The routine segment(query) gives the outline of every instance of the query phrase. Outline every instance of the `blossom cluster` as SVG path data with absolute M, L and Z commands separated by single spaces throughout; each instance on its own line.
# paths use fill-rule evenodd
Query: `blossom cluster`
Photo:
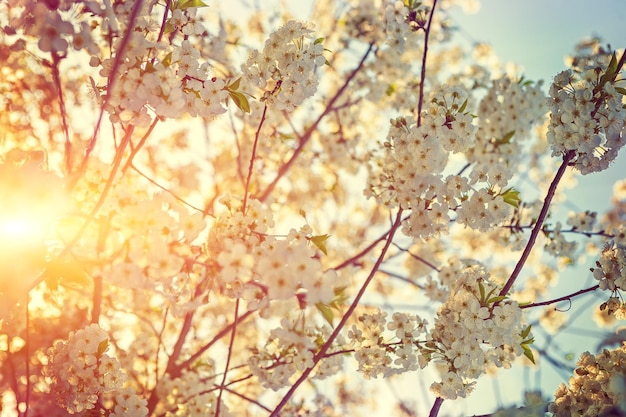
M 424 357 L 419 355 L 419 337 L 426 333 L 427 322 L 416 315 L 411 315 L 399 312 L 394 312 L 390 320 L 387 319 L 387 313 L 379 309 L 359 315 L 357 324 L 352 325 L 348 332 L 348 341 L 354 348 L 354 357 L 358 364 L 358 370 L 367 378 L 382 376 L 387 377 L 406 372 L 414 371 L 425 366 Z
M 199 417 L 216 414 L 217 404 L 217 397 L 216 392 L 212 389 L 214 381 L 214 369 L 212 365 L 208 363 L 192 372 L 185 372 L 179 377 L 173 378 L 167 374 L 160 380 L 157 387 L 157 391 L 161 399 L 161 407 L 165 416 L 170 417 Z M 229 416 L 228 408 L 224 402 L 220 406 L 220 416 Z
M 523 353 L 532 359 L 528 346 L 533 340 L 529 326 L 523 326 L 522 313 L 518 303 L 496 293 L 499 288 L 492 280 L 481 265 L 465 262 L 455 262 L 456 274 L 450 278 L 445 272 L 442 277 L 448 289 L 448 298 L 438 310 L 432 330 L 427 329 L 428 323 L 420 317 L 395 312 L 387 323 L 386 313 L 379 310 L 359 316 L 358 325 L 353 325 L 348 334 L 348 338 L 355 346 L 355 358 L 359 364 L 359 370 L 369 377 L 381 375 L 386 376 L 426 367 L 431 361 L 441 373 L 441 381 L 432 384 L 431 389 L 437 396 L 448 399 L 465 398 L 473 389 L 476 379 L 490 368 L 510 368 L 514 360 Z M 395 334 L 390 337 L 385 333 L 386 329 Z
M 472 116 L 467 110 L 468 94 L 462 87 L 446 87 L 432 94 L 419 125 L 408 122 L 404 117 L 392 120 L 381 160 L 375 160 L 370 174 L 368 187 L 365 191 L 366 196 L 375 197 L 378 202 L 389 207 L 400 207 L 411 212 L 410 217 L 403 222 L 403 231 L 406 235 L 424 239 L 447 231 L 451 212 L 456 210 L 458 222 L 479 230 L 484 230 L 510 216 L 512 208 L 504 201 L 505 189 L 498 193 L 492 187 L 475 190 L 470 185 L 479 181 L 487 182 L 488 178 L 484 176 L 466 178 L 459 175 L 449 175 L 444 178 L 443 174 L 452 153 L 467 153 L 474 143 L 476 127 L 472 124 Z
M 588 417 L 594 417 L 602 415 L 623 415 L 626 411 L 626 374 L 625 370 L 626 358 L 626 344 L 614 350 L 605 350 L 595 355 L 588 352 L 583 353 L 577 363 L 577 367 L 569 381 L 569 387 L 562 383 L 557 389 L 554 402 L 549 405 L 549 411 L 556 417 L 568 417 L 574 415 Z
M 292 228 L 285 237 L 279 237 L 269 234 L 270 229 L 274 224 L 273 216 L 268 207 L 257 200 L 249 200 L 244 214 L 241 200 L 231 196 L 225 196 L 220 201 L 229 208 L 228 212 L 217 218 L 210 232 L 207 249 L 209 254 L 217 261 L 218 271 L 218 288 L 233 296 L 242 297 L 249 302 L 249 307 L 254 309 L 265 307 L 270 300 L 285 300 L 296 296 L 307 304 L 313 305 L 319 302 L 330 303 L 334 297 L 334 289 L 337 275 L 334 270 L 323 271 L 316 247 L 312 242 L 312 230 L 307 224 L 298 230 Z
M 513 176 L 524 152 L 522 147 L 525 140 L 530 137 L 529 133 L 533 125 L 543 120 L 546 112 L 545 97 L 541 89 L 542 82 L 533 83 L 522 79 L 515 81 L 507 76 L 494 80 L 479 104 L 475 145 L 468 151 L 468 159 L 473 165 L 470 175 L 472 182 L 481 181 L 502 188 L 506 187 L 509 181 Z
M 304 324 L 301 319 L 293 320 L 282 318 L 280 327 L 271 330 L 268 338 L 263 346 L 254 349 L 248 361 L 250 370 L 259 380 L 262 385 L 275 391 L 289 385 L 291 377 L 315 364 L 314 359 L 321 345 L 322 341 L 327 340 L 332 330 L 328 325 L 320 326 Z M 341 355 L 330 355 L 317 364 L 313 378 L 320 379 L 325 379 L 339 372 L 343 366 L 343 359 Z
M 421 353 L 429 360 L 437 364 L 442 374 L 442 381 L 432 384 L 431 390 L 443 398 L 453 399 L 467 396 L 472 390 L 476 379 L 491 367 L 509 369 L 516 358 L 523 354 L 532 359 L 528 346 L 533 340 L 529 326 L 523 326 L 522 312 L 517 302 L 496 294 L 499 288 L 480 264 L 468 264 L 450 285 L 450 295 L 447 301 L 439 308 L 433 329 L 428 338 Z
M 547 136 L 553 156 L 564 155 L 571 150 L 575 152 L 574 166 L 583 174 L 605 170 L 614 159 L 625 142 L 626 126 L 626 111 L 623 107 L 623 94 L 617 89 L 613 78 L 618 70 L 614 54 L 613 60 L 607 62 L 606 56 L 599 56 L 596 64 L 584 67 L 579 73 L 569 69 L 556 75 L 549 90 L 550 120 Z
M 185 37 L 179 44 L 171 43 L 145 36 L 143 32 L 158 21 L 147 13 L 136 23 L 136 27 L 131 29 L 131 36 L 123 51 L 119 50 L 125 38 L 117 37 L 113 46 L 116 55 L 105 58 L 93 57 L 90 65 L 100 67 L 100 76 L 109 79 L 106 87 L 96 87 L 99 95 L 101 90 L 106 92 L 106 108 L 113 122 L 132 122 L 135 126 L 146 127 L 151 121 L 150 111 L 162 118 L 177 118 L 187 113 L 192 116 L 212 117 L 225 112 L 225 101 L 229 95 L 225 80 L 211 75 L 211 68 L 208 62 L 200 62 L 200 51 L 188 36 L 201 34 L 206 31 L 196 17 L 197 9 L 190 7 L 183 10 L 171 10 L 172 15 L 168 21 L 172 36 L 179 32 Z M 122 29 L 134 3 L 126 3 L 114 10 L 120 15 L 111 17 L 119 20 L 117 25 Z
M 242 72 L 249 83 L 263 90 L 262 100 L 267 105 L 281 110 L 292 111 L 306 99 L 315 93 L 318 84 L 318 80 L 315 70 L 326 62 L 323 54 L 324 48 L 320 39 L 313 39 L 313 25 L 307 22 L 291 20 L 278 30 L 272 33 L 266 41 L 262 51 L 252 50 L 247 60 L 242 66 Z
M 385 31 L 388 37 L 387 42 L 392 50 L 396 53 L 400 53 L 404 52 L 406 39 L 410 32 L 423 29 L 430 11 L 429 7 L 421 3 L 415 3 L 408 5 L 402 1 L 399 0 L 395 1 L 389 1 L 385 6 L 384 13 Z
M 84 328 L 71 333 L 66 341 L 59 341 L 49 350 L 50 362 L 47 368 L 48 373 L 52 379 L 51 390 L 56 396 L 59 404 L 71 414 L 78 413 L 106 404 L 111 416 L 115 417 L 128 416 L 139 417 L 147 415 L 146 401 L 137 396 L 133 390 L 124 386 L 127 376 L 121 369 L 118 360 L 106 354 L 109 344 L 109 339 L 105 331 L 96 324 L 92 324 Z
M 609 290 L 614 292 L 618 290 L 626 290 L 626 246 L 620 244 L 608 243 L 602 251 L 600 259 L 596 263 L 596 267 L 590 269 L 595 279 L 599 281 L 600 288 L 604 290 Z

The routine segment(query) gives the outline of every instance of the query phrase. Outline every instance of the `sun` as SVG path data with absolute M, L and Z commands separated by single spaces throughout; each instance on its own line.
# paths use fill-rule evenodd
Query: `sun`
M 32 218 L 22 215 L 17 215 L 13 217 L 11 216 L 4 218 L 0 218 L 0 236 L 4 244 L 11 243 L 18 244 L 36 242 L 45 238 L 45 219 L 36 218 Z
M 46 170 L 44 165 L 38 160 L 26 159 L 15 159 L 9 160 L 5 159 L 0 165 L 0 303 L 18 299 L 26 294 L 37 280 L 46 262 L 50 242 L 53 237 L 54 225 L 66 210 L 67 200 L 60 177 Z

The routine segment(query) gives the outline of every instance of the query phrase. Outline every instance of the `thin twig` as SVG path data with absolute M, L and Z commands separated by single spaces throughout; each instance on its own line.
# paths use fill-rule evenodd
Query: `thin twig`
M 256 157 L 256 152 L 260 135 L 261 130 L 263 125 L 266 118 L 267 109 L 267 105 L 264 105 L 263 111 L 255 136 L 252 152 L 250 158 L 246 180 L 244 197 L 242 209 L 242 213 L 245 215 L 249 195 L 249 191 L 250 183 L 252 175 L 254 162 Z
M 67 175 L 71 174 L 72 164 L 72 146 L 70 138 L 67 118 L 67 114 L 63 92 L 62 86 L 60 78 L 59 66 L 61 58 L 56 52 L 52 52 L 52 64 L 51 68 L 55 86 L 57 91 L 61 116 L 62 126 L 65 138 L 65 153 L 64 157 L 65 163 L 65 170 Z
M 423 105 L 424 90 L 424 86 L 426 75 L 426 64 L 428 48 L 428 44 L 429 36 L 435 9 L 437 4 L 437 0 L 434 0 L 429 16 L 427 27 L 425 28 L 424 51 L 422 57 L 422 61 L 420 79 L 419 93 L 419 97 L 417 113 L 417 127 L 421 126 L 421 116 Z
M 520 309 L 524 309 L 529 308 L 549 305 L 563 301 L 571 301 L 571 298 L 575 297 L 579 295 L 595 291 L 599 288 L 599 285 L 595 285 L 595 286 L 574 292 L 574 293 L 554 299 L 546 301 L 535 303 L 523 305 L 520 306 Z
M 80 177 L 85 170 L 89 158 L 95 147 L 100 128 L 106 108 L 110 100 L 115 85 L 118 78 L 118 72 L 127 46 L 134 31 L 134 23 L 138 16 L 143 4 L 143 0 L 136 0 L 130 13 L 125 32 L 115 56 L 108 79 L 107 93 L 104 97 L 94 129 L 93 135 L 88 144 L 85 153 L 78 169 L 77 176 Z
M 234 342 L 235 338 L 238 319 L 239 310 L 240 298 L 237 298 L 235 304 L 234 318 L 231 333 L 227 355 L 224 373 L 222 377 L 222 381 L 219 387 L 219 391 L 216 404 L 215 417 L 220 417 L 221 401 L 224 388 L 229 370 L 231 360 L 234 346 Z
M 334 104 L 344 92 L 352 80 L 362 68 L 366 60 L 373 48 L 374 44 L 370 43 L 368 48 L 357 66 L 348 76 L 342 86 L 328 103 L 325 109 L 311 126 L 303 134 L 298 147 L 294 151 L 291 157 L 286 163 L 282 165 L 273 181 L 268 186 L 258 199 L 261 201 L 265 201 L 269 196 L 279 181 L 292 166 L 312 136 L 312 134 L 317 128 L 322 119 L 332 110 Z

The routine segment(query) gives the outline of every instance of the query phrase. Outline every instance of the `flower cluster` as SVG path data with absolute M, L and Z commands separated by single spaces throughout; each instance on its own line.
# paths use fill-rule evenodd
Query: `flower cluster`
M 326 340 L 333 330 L 328 326 L 316 326 L 304 324 L 301 319 L 293 320 L 282 318 L 280 327 L 271 330 L 268 338 L 264 346 L 254 349 L 248 361 L 251 372 L 257 377 L 262 385 L 275 391 L 288 385 L 292 376 L 314 365 L 314 358 L 324 340 Z M 343 359 L 341 355 L 329 355 L 320 362 L 316 368 L 314 378 L 323 379 L 333 375 L 340 371 L 343 365 Z
M 411 124 L 404 118 L 391 119 L 391 126 L 384 147 L 384 153 L 378 167 L 374 167 L 370 173 L 368 187 L 365 191 L 366 196 L 375 197 L 378 202 L 389 207 L 400 207 L 406 210 L 411 210 L 412 214 L 403 224 L 403 233 L 418 238 L 425 238 L 447 230 L 449 219 L 448 212 L 458 205 L 464 193 L 468 191 L 467 183 L 463 178 L 451 176 L 444 181 L 441 175 L 448 163 L 449 153 L 463 152 L 469 148 L 473 141 L 474 127 L 471 122 L 472 116 L 465 111 L 468 95 L 461 87 L 445 87 L 432 95 L 427 109 L 424 113 L 421 125 Z
M 387 377 L 405 372 L 414 371 L 425 366 L 424 358 L 419 356 L 418 343 L 418 338 L 426 332 L 427 322 L 418 316 L 397 312 L 392 313 L 391 320 L 387 320 L 387 312 L 377 310 L 359 315 L 357 324 L 352 325 L 348 333 L 348 340 L 354 347 L 354 356 L 358 363 L 358 370 L 367 378 L 382 376 Z
M 595 279 L 599 281 L 600 288 L 604 290 L 609 290 L 614 292 L 618 290 L 626 290 L 626 247 L 622 245 L 609 244 L 604 247 L 600 258 L 596 263 L 596 267 L 590 269 Z
M 523 154 L 521 146 L 524 140 L 530 137 L 529 133 L 532 126 L 543 118 L 545 114 L 545 96 L 541 90 L 542 82 L 534 83 L 522 79 L 516 82 L 508 77 L 503 77 L 494 81 L 479 105 L 475 145 L 468 151 L 468 160 L 474 163 L 470 176 L 473 184 L 477 181 L 486 182 L 503 189 L 515 173 L 515 169 Z
M 570 151 L 575 151 L 574 165 L 583 175 L 604 170 L 617 157 L 619 149 L 624 145 L 626 130 L 626 111 L 623 107 L 623 94 L 616 89 L 614 78 L 621 69 L 617 65 L 615 54 L 609 63 L 606 56 L 599 56 L 596 64 L 584 67 L 581 72 L 566 70 L 555 76 L 549 92 L 550 120 L 547 136 L 553 156 L 564 155 Z
M 172 378 L 168 375 L 159 380 L 157 390 L 162 401 L 162 406 L 165 411 L 163 414 L 168 417 L 199 417 L 216 414 L 217 402 L 217 397 L 216 393 L 213 389 L 215 380 L 214 375 L 215 371 L 213 365 L 207 363 L 195 370 L 195 372 L 184 372 L 180 377 Z M 227 405 L 223 403 L 220 406 L 221 416 L 225 416 L 229 415 Z
M 261 99 L 267 106 L 274 106 L 280 110 L 292 111 L 306 99 L 314 94 L 317 88 L 318 80 L 315 70 L 326 62 L 322 54 L 324 49 L 321 40 L 313 40 L 313 26 L 305 22 L 292 20 L 276 31 L 272 33 L 266 42 L 262 51 L 253 50 L 247 60 L 242 66 L 242 71 L 249 83 L 258 87 L 264 91 Z
M 208 250 L 217 261 L 218 267 L 219 287 L 235 296 L 240 296 L 247 300 L 250 308 L 259 308 L 265 306 L 269 300 L 285 300 L 295 296 L 307 304 L 313 305 L 319 302 L 330 303 L 335 295 L 333 291 L 337 275 L 334 270 L 323 271 L 312 234 L 312 229 L 308 226 L 304 226 L 299 230 L 291 229 L 286 237 L 282 238 L 267 234 L 274 223 L 271 211 L 257 200 L 249 200 L 245 214 L 242 213 L 242 201 L 230 196 L 224 196 L 220 201 L 229 208 L 229 212 L 219 217 L 210 232 Z
M 569 388 L 564 384 L 560 385 L 555 394 L 555 401 L 549 405 L 549 411 L 556 417 L 582 416 L 587 417 L 595 417 L 601 415 L 624 415 L 626 411 L 626 344 L 614 350 L 604 350 L 595 356 L 588 352 L 583 353 L 577 363 L 577 367 L 569 381 Z
M 190 34 L 195 35 L 205 33 L 202 24 L 195 19 L 196 9 L 190 7 L 183 10 L 172 10 L 172 16 L 168 21 L 173 38 L 177 31 L 183 33 L 185 39 L 177 45 L 144 36 L 143 32 L 146 27 L 155 23 L 149 14 L 137 24 L 128 43 L 124 45 L 123 38 L 117 38 L 113 46 L 116 55 L 102 59 L 93 56 L 91 66 L 100 66 L 100 76 L 109 79 L 106 87 L 97 86 L 95 91 L 99 94 L 103 91 L 108 93 L 106 107 L 113 122 L 131 122 L 137 126 L 145 127 L 151 122 L 150 111 L 161 118 L 176 118 L 188 114 L 195 116 L 210 118 L 225 112 L 225 102 L 229 95 L 225 81 L 210 75 L 210 66 L 207 61 L 200 63 L 200 51 L 188 38 Z M 127 3 L 124 7 L 120 6 L 115 9 L 120 15 L 110 17 L 119 20 L 118 26 L 122 26 L 133 3 Z M 116 75 L 112 72 L 117 61 Z M 120 50 L 123 44 L 125 49 Z
M 409 5 L 400 0 L 395 1 L 390 1 L 386 4 L 384 12 L 385 31 L 388 37 L 387 42 L 392 50 L 396 53 L 402 53 L 405 48 L 405 42 L 407 37 L 411 31 L 416 31 L 424 28 L 430 9 L 429 7 L 421 3 L 413 2 Z
M 454 399 L 467 396 L 472 390 L 476 379 L 485 372 L 489 365 L 501 368 L 509 368 L 515 359 L 522 354 L 532 358 L 528 345 L 532 343 L 533 339 L 530 333 L 530 326 L 524 327 L 522 323 L 522 312 L 517 303 L 497 294 L 498 287 L 491 279 L 482 266 L 469 264 L 450 285 L 450 295 L 447 301 L 439 308 L 434 327 L 421 351 L 425 361 L 437 364 L 442 375 L 442 380 L 433 384 L 430 389 L 437 395 L 443 398 Z
M 110 415 L 115 417 L 128 416 L 138 417 L 147 415 L 146 401 L 138 397 L 131 388 L 123 387 L 127 377 L 120 368 L 119 361 L 105 353 L 109 346 L 108 337 L 105 331 L 95 324 L 91 324 L 83 329 L 70 333 L 67 341 L 59 341 L 49 350 L 50 360 L 47 370 L 52 379 L 51 390 L 56 396 L 59 404 L 71 414 L 78 413 L 100 407 L 104 397 L 110 401 Z

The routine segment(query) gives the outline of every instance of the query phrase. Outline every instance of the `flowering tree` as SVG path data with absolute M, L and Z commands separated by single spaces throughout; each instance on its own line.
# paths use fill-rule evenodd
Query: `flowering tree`
M 498 411 L 542 416 L 547 409 L 556 416 L 625 414 L 626 354 L 619 334 L 603 343 L 606 350 L 583 354 L 575 365 L 551 355 L 550 342 L 567 323 L 553 305 L 596 292 L 597 319 L 609 324 L 626 316 L 621 290 L 626 289 L 626 180 L 615 184 L 614 205 L 602 213 L 584 211 L 561 218 L 562 188 L 573 178 L 607 169 L 624 144 L 626 115 L 622 74 L 625 56 L 594 39 L 580 44 L 565 70 L 554 77 L 548 89 L 502 67 L 484 44 L 460 49 L 447 18 L 454 0 L 316 2 L 309 23 L 242 7 L 236 20 L 229 20 L 208 0 L 119 1 L 13 0 L 0 3 L 1 37 L 0 246 L 0 358 L 3 414 L 26 416 L 237 416 L 370 415 L 368 395 L 359 385 L 363 379 L 378 378 L 380 383 L 416 374 L 430 386 L 429 393 L 398 402 L 395 413 L 411 416 L 424 409 L 434 416 L 458 398 L 467 398 L 485 374 L 503 373 L 515 364 L 567 368 L 573 377 L 550 398 L 528 392 L 526 408 Z M 576 290 L 551 299 L 546 289 L 564 275 L 565 266 L 589 262 L 590 273 L 574 277 Z M 585 251 L 597 260 L 581 260 Z

